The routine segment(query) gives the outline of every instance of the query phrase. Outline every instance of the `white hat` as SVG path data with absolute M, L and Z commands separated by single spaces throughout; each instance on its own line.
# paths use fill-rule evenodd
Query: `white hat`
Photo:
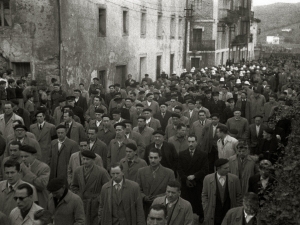
M 229 70 L 228 75 L 232 75 L 232 72 L 230 71 Z
M 241 84 L 241 80 L 239 79 L 237 79 L 236 82 L 236 84 Z
M 214 70 L 210 73 L 213 75 L 217 74 L 216 73 Z
M 209 68 L 205 67 L 205 71 L 206 70 Z
M 251 73 L 250 72 L 248 69 L 247 73 Z
M 193 67 L 190 72 L 192 72 L 192 74 L 195 70 Z
M 175 74 L 176 76 L 176 71 L 173 71 L 172 74 L 173 76 Z
M 185 69 L 183 69 L 183 73 L 186 73 L 188 71 Z
M 250 85 L 249 81 L 245 81 L 244 84 L 246 85 Z
M 246 65 L 243 65 L 243 68 L 246 68 Z
M 260 69 L 260 67 L 258 66 L 255 68 Z
M 223 81 L 224 83 L 225 80 L 223 76 L 222 78 L 221 76 L 220 81 Z
M 266 67 L 263 67 L 262 70 L 266 70 Z

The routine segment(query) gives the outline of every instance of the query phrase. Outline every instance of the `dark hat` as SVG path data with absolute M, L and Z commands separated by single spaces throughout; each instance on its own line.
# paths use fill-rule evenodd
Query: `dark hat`
M 62 124 L 58 125 L 56 128 L 56 130 L 61 129 L 61 128 L 66 129 L 66 126 Z
M 37 151 L 34 147 L 27 145 L 23 145 L 20 147 L 20 151 L 22 151 L 33 154 L 37 153 Z
M 102 108 L 97 108 L 96 110 L 95 108 L 95 113 L 102 113 L 103 115 L 104 111 Z
M 148 93 L 147 92 L 146 97 L 150 97 L 148 96 L 153 95 L 153 93 L 149 92 L 151 93 Z
M 144 105 L 140 103 L 137 103 L 136 106 L 136 107 L 140 106 L 138 107 L 144 107 Z
M 74 92 L 78 92 L 81 93 L 81 90 L 77 89 L 74 89 Z
M 116 97 L 115 99 L 114 97 L 114 101 L 118 103 L 119 103 L 124 99 L 120 97 Z
M 233 102 L 234 102 L 234 98 L 229 98 L 227 101 L 228 103 Z
M 114 124 L 114 128 L 116 128 L 118 126 L 123 126 L 121 127 L 126 128 L 126 124 L 122 122 Z
M 157 134 L 164 136 L 165 134 L 162 130 L 158 130 L 154 132 L 153 131 L 153 136 Z
M 50 180 L 47 186 L 47 190 L 50 192 L 55 192 L 64 187 L 65 185 L 65 181 L 63 179 L 59 178 L 54 178 Z
M 186 102 L 189 104 L 195 104 L 195 101 L 191 99 L 190 99 Z
M 114 85 L 109 85 L 109 88 L 114 87 L 116 86 Z
M 52 85 L 54 86 L 58 86 L 59 88 L 60 84 L 56 84 L 58 83 Z
M 145 94 L 145 91 L 141 90 L 143 91 L 139 91 L 139 94 Z
M 229 162 L 229 160 L 224 158 L 220 158 L 216 160 L 214 164 L 215 167 L 217 168 L 222 166 L 223 165 L 224 165 Z
M 18 124 L 14 126 L 14 130 L 19 129 L 20 129 L 20 128 L 25 130 L 26 131 L 27 130 L 26 126 L 25 126 L 21 124 Z
M 66 98 L 61 97 L 60 99 L 59 97 L 59 102 L 62 102 L 66 101 Z
M 274 130 L 268 127 L 264 129 L 265 132 L 272 135 L 273 133 L 274 135 Z
M 76 97 L 74 96 L 68 96 L 67 95 L 66 100 L 70 101 L 74 101 Z
M 241 111 L 241 109 L 237 107 L 236 106 L 233 110 L 233 112 L 237 111 Z
M 82 156 L 92 159 L 95 159 L 96 158 L 96 154 L 93 152 L 89 150 L 85 150 L 81 152 Z
M 133 143 L 128 143 L 127 142 L 126 147 L 134 151 L 138 150 L 137 149 L 137 146 Z
M 263 116 L 258 114 L 259 115 L 256 115 L 252 118 L 255 119 L 257 117 L 263 118 Z
M 0 81 L 0 85 L 6 84 L 6 81 L 2 80 Z
M 122 123 L 127 124 L 132 124 L 132 121 L 128 120 L 123 120 Z
M 133 99 L 131 98 L 125 98 L 125 101 L 129 100 L 129 101 L 133 102 Z
M 93 80 L 98 80 L 99 82 L 99 78 L 95 77 L 94 76 Z
M 181 118 L 180 117 L 180 115 L 176 113 L 172 113 L 171 117 Z
M 160 103 L 159 106 L 160 106 L 164 105 L 168 107 L 168 104 L 164 102 L 162 103 Z
M 179 109 L 181 111 L 184 109 L 180 106 L 175 106 L 174 110 L 175 109 Z
M 213 92 L 209 89 L 204 88 L 207 90 L 205 90 L 205 94 L 209 94 Z M 219 93 L 218 94 L 219 96 Z
M 47 109 L 41 109 L 35 113 L 35 117 L 36 116 L 41 113 L 45 114 L 46 110 Z
M 149 74 L 145 74 L 145 76 L 149 76 Z
M 148 111 L 148 112 L 152 112 L 152 109 L 148 108 L 144 109 L 143 108 L 143 112 Z
M 212 95 L 213 96 L 219 96 L 219 92 L 215 91 L 217 92 L 213 92 Z
M 121 113 L 120 109 L 114 109 L 111 114 L 113 115 L 114 114 L 121 114 Z
M 98 92 L 98 91 L 95 90 L 91 92 L 91 94 L 96 95 L 100 94 Z

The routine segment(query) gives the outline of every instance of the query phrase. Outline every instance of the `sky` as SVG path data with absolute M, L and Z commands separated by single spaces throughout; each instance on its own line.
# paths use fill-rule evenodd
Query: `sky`
M 296 3 L 300 2 L 300 0 L 253 0 L 253 5 L 255 6 L 262 5 L 266 5 L 275 3 L 279 2 L 288 3 Z

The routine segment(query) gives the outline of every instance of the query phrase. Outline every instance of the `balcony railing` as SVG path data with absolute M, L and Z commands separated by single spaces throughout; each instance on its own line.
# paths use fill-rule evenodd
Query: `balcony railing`
M 246 45 L 248 40 L 248 36 L 245 34 L 241 35 L 238 35 L 233 39 L 232 44 L 233 46 L 242 45 Z
M 215 51 L 216 47 L 215 44 L 215 40 L 203 40 L 200 42 L 194 42 L 190 43 L 190 51 Z

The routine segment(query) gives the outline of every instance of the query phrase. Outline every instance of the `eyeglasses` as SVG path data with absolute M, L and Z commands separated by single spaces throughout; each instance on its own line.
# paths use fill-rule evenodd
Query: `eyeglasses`
M 20 201 L 22 201 L 26 198 L 30 196 L 26 196 L 24 197 L 14 197 L 14 199 L 16 202 L 19 198 Z

